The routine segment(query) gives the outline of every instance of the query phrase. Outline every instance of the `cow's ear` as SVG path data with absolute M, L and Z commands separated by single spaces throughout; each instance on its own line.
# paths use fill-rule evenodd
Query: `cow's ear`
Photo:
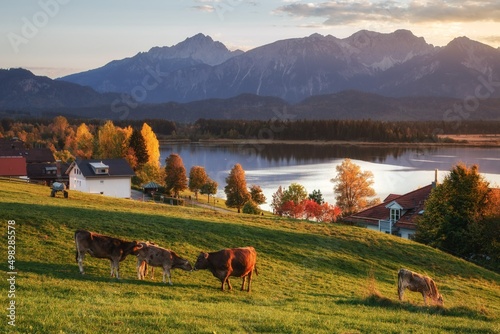
M 208 259 L 209 255 L 208 253 L 203 253 L 204 258 L 207 259 Z

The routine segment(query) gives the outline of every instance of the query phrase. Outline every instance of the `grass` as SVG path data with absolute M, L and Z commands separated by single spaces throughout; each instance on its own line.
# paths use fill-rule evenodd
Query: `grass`
M 61 197 L 51 198 L 48 187 L 0 181 L 0 212 L 3 240 L 0 244 L 0 252 L 7 255 L 7 220 L 16 220 L 16 327 L 9 326 L 5 315 L 0 325 L 0 333 L 156 333 L 496 333 L 500 332 L 500 275 L 420 244 L 360 228 L 331 224 L 318 224 L 266 216 L 253 216 L 193 207 L 179 207 L 71 192 L 68 200 Z M 135 259 L 131 256 L 120 264 L 121 280 L 109 278 L 109 261 L 86 257 L 85 264 L 86 275 L 80 275 L 75 260 L 73 233 L 78 227 L 131 240 L 150 240 L 175 251 L 181 256 L 194 262 L 200 251 L 212 251 L 227 247 L 253 245 L 258 253 L 258 276 L 254 276 L 251 294 L 239 291 L 241 280 L 233 278 L 234 291 L 221 292 L 218 280 L 207 271 L 186 272 L 176 269 L 172 271 L 173 286 L 163 285 L 159 269 L 155 274 L 155 280 L 137 281 L 135 271 Z M 407 291 L 405 302 L 398 302 L 396 288 L 397 270 L 402 267 L 425 273 L 435 279 L 445 300 L 445 307 L 424 306 L 421 295 Z M 3 254 L 1 308 L 7 313 L 7 260 Z

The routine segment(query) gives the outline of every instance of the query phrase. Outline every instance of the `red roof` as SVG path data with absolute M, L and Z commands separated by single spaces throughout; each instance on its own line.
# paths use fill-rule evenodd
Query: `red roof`
M 26 159 L 23 157 L 0 157 L 0 176 L 26 176 L 27 174 L 26 163 Z
M 344 218 L 344 220 L 355 223 L 363 223 L 378 226 L 380 220 L 389 220 L 390 216 L 390 209 L 386 207 L 390 203 L 395 202 L 403 208 L 403 214 L 395 225 L 397 227 L 416 229 L 416 218 L 424 208 L 425 201 L 433 188 L 432 184 L 428 185 L 403 195 L 398 195 L 390 194 L 382 203 L 366 209 L 350 216 Z

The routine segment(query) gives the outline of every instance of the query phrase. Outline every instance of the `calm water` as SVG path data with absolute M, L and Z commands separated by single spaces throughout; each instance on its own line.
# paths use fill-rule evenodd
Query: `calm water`
M 210 177 L 218 182 L 219 186 L 218 196 L 225 197 L 223 190 L 226 178 L 234 164 L 240 163 L 245 171 L 248 186 L 253 184 L 260 185 L 269 203 L 279 186 L 286 188 L 292 183 L 298 183 L 304 186 L 309 193 L 316 189 L 321 191 L 325 200 L 330 203 L 335 203 L 333 184 L 330 180 L 336 176 L 336 167 L 345 158 L 349 158 L 364 171 L 371 171 L 374 175 L 374 188 L 379 198 L 383 199 L 391 193 L 403 194 L 429 184 L 434 180 L 435 170 L 438 169 L 438 181 L 442 181 L 454 165 L 460 162 L 479 165 L 479 171 L 492 186 L 500 186 L 500 148 L 441 147 L 437 148 L 410 148 L 365 147 L 338 145 L 306 145 L 272 144 L 259 145 L 251 144 L 232 145 L 228 144 L 173 144 L 161 148 L 161 161 L 163 166 L 166 157 L 172 153 L 178 153 L 182 158 L 188 174 L 192 166 L 198 165 L 204 167 Z M 269 210 L 269 204 L 264 204 L 261 208 Z

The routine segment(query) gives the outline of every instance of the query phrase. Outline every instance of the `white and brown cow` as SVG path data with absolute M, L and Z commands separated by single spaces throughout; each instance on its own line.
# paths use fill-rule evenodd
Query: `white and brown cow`
M 251 282 L 253 270 L 258 274 L 256 266 L 256 262 L 257 254 L 254 247 L 245 247 L 243 248 L 239 248 L 225 249 L 210 253 L 202 252 L 199 255 L 195 264 L 194 269 L 208 269 L 216 277 L 221 281 L 221 290 L 224 291 L 224 286 L 227 282 L 228 290 L 232 289 L 229 279 L 230 276 L 237 277 L 242 277 L 242 285 L 241 290 L 244 291 L 245 281 L 248 277 L 248 282 L 247 291 L 250 292 L 251 288 Z
M 139 249 L 143 247 L 136 241 L 127 241 L 108 236 L 102 235 L 97 233 L 84 230 L 77 230 L 74 236 L 76 248 L 76 260 L 79 266 L 80 273 L 84 274 L 83 262 L 86 253 L 89 253 L 92 257 L 101 258 L 108 258 L 111 262 L 111 277 L 115 276 L 119 279 L 119 262 L 123 261 L 128 254 L 136 254 Z
M 138 279 L 144 279 L 145 275 L 144 265 L 146 264 L 153 267 L 161 267 L 163 271 L 163 282 L 166 283 L 166 277 L 167 275 L 169 284 L 172 285 L 170 269 L 179 268 L 188 271 L 192 270 L 191 264 L 186 260 L 178 256 L 174 251 L 163 248 L 153 244 L 142 243 L 142 247 L 137 254 L 137 271 Z
M 398 273 L 398 292 L 399 300 L 402 301 L 404 296 L 404 292 L 407 288 L 411 291 L 416 292 L 420 292 L 422 295 L 424 300 L 424 304 L 427 305 L 426 297 L 431 298 L 434 302 L 442 306 L 444 304 L 442 295 L 438 291 L 437 286 L 433 280 L 429 277 L 416 273 L 406 269 L 400 269 Z

